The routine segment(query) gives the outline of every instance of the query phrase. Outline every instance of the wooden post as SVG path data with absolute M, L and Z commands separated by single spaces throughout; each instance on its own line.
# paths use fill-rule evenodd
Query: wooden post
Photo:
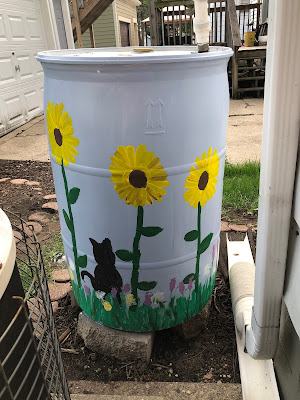
M 238 99 L 238 47 L 234 47 L 234 53 L 232 59 L 232 98 L 234 99 Z
M 154 0 L 148 0 L 149 17 L 150 25 L 150 29 L 151 45 L 153 46 L 157 46 L 157 24 L 155 8 Z
M 90 37 L 91 43 L 91 47 L 93 48 L 97 47 L 95 45 L 95 40 L 94 33 L 93 24 L 89 27 Z
M 77 37 L 78 44 L 79 48 L 83 48 L 83 43 L 82 38 L 80 21 L 79 16 L 77 0 L 72 0 L 74 17 L 75 24 Z

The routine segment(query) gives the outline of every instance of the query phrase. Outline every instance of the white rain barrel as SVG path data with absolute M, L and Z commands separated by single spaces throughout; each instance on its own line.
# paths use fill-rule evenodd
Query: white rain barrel
M 40 52 L 36 58 L 42 63 L 45 77 L 44 100 L 50 153 L 59 211 L 63 241 L 74 292 L 80 306 L 87 315 L 107 326 L 128 331 L 152 331 L 164 329 L 180 324 L 198 313 L 210 298 L 214 285 L 218 259 L 222 191 L 229 103 L 227 65 L 233 50 L 223 47 L 211 47 L 208 53 L 197 54 L 195 47 L 186 46 L 156 47 L 145 53 L 140 53 L 131 48 L 85 49 Z

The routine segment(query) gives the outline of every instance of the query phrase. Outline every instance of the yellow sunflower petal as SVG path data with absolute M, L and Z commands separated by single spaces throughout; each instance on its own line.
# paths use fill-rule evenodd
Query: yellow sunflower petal
M 167 174 L 160 163 L 160 159 L 147 149 L 146 145 L 139 145 L 136 150 L 131 146 L 119 146 L 111 160 L 111 164 L 109 168 L 111 175 L 111 181 L 116 184 L 114 188 L 117 192 L 120 198 L 125 200 L 125 203 L 136 207 L 140 206 L 144 207 L 146 204 L 153 204 L 153 199 L 159 202 L 161 201 L 166 192 L 163 188 L 168 187 Z
M 192 166 L 190 170 L 190 175 L 186 179 L 184 186 L 187 190 L 184 194 L 184 198 L 187 203 L 194 208 L 196 208 L 200 202 L 202 208 L 214 195 L 216 190 L 217 178 L 219 170 L 219 157 L 216 149 L 212 153 L 212 147 L 210 147 L 207 152 L 203 152 L 201 158 L 197 157 L 195 161 L 196 167 Z
M 48 102 L 46 118 L 47 122 L 47 128 L 49 136 L 49 141 L 51 148 L 51 152 L 57 163 L 61 164 L 63 160 L 64 165 L 68 165 L 70 162 L 75 163 L 75 157 L 79 154 L 75 148 L 79 146 L 79 139 L 73 136 L 74 131 L 72 124 L 72 120 L 67 111 L 64 111 L 64 103 L 55 104 Z

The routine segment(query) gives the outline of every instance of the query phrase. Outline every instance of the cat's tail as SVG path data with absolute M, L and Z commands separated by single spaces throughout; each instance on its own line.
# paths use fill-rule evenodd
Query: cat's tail
M 122 304 L 122 302 L 121 297 L 119 292 L 117 292 L 116 296 L 119 303 L 120 308 Z
M 95 284 L 95 280 L 94 276 L 89 273 L 90 272 L 85 271 L 81 271 L 81 277 L 83 280 L 85 276 L 88 276 L 90 279 L 93 287 L 96 291 Z

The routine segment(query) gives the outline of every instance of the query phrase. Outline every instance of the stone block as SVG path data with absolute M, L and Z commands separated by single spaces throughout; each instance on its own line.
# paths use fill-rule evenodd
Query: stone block
M 180 325 L 173 328 L 174 332 L 184 339 L 188 340 L 198 336 L 202 332 L 207 328 L 211 307 L 211 297 L 203 309 L 191 319 L 185 322 Z
M 154 338 L 154 332 L 145 333 L 129 332 L 119 330 L 104 326 L 100 323 L 95 321 L 82 312 L 79 315 L 77 329 L 78 333 L 82 338 L 84 340 L 85 346 L 91 350 L 107 356 L 112 356 L 124 361 L 133 360 L 148 364 L 150 360 Z

